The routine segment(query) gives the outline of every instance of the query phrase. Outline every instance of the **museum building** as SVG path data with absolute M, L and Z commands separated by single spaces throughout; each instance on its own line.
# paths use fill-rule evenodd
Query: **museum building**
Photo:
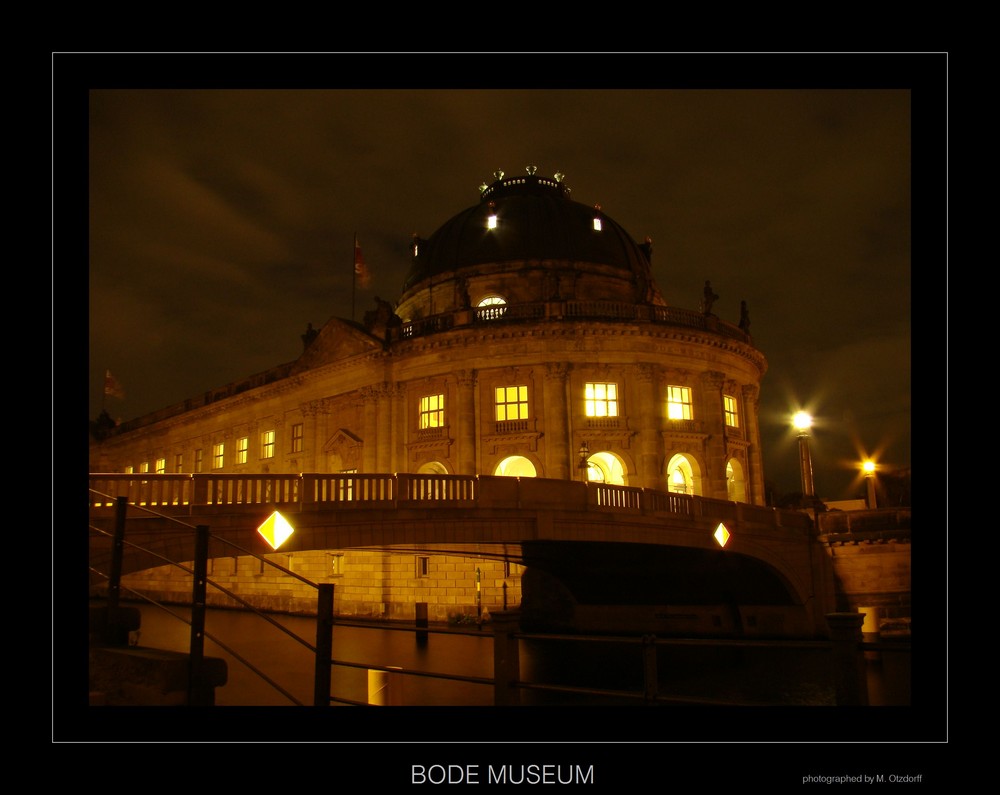
M 672 306 L 651 273 L 652 241 L 638 243 L 599 206 L 575 202 L 562 174 L 543 178 L 533 166 L 518 176 L 496 172 L 494 182 L 480 186 L 479 201 L 451 218 L 427 238 L 412 237 L 409 271 L 395 303 L 378 300 L 361 322 L 336 317 L 303 335 L 303 351 L 298 359 L 91 435 L 91 473 L 422 473 L 595 481 L 764 506 L 764 484 L 758 426 L 758 394 L 768 364 L 753 344 L 745 316 L 733 324 L 714 315 L 709 283 L 703 305 L 693 310 Z M 460 571 L 461 556 L 432 555 L 369 566 L 383 551 L 325 550 L 306 565 L 311 575 L 338 577 L 338 611 L 366 615 L 404 615 L 414 600 L 430 602 L 432 620 L 469 610 L 471 592 L 435 593 L 436 573 Z M 474 564 L 516 604 L 520 567 L 485 559 Z M 167 575 L 152 570 L 130 576 L 156 592 L 171 590 Z M 234 561 L 229 577 L 240 578 L 240 562 Z M 488 609 L 499 606 L 494 587 Z

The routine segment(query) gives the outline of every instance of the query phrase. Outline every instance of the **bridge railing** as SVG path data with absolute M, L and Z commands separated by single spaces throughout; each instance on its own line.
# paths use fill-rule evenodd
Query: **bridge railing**
M 651 515 L 667 514 L 688 519 L 718 521 L 777 529 L 809 530 L 813 519 L 800 511 L 781 511 L 761 506 L 643 488 L 566 480 L 472 475 L 321 473 L 289 474 L 134 474 L 94 473 L 90 475 L 91 492 L 111 496 L 90 498 L 90 508 L 109 509 L 117 496 L 125 496 L 130 504 L 174 509 L 190 514 L 197 505 L 217 507 L 268 504 L 333 505 L 341 509 L 384 507 L 475 507 L 501 509 L 557 509 Z M 889 512 L 879 521 L 900 520 L 898 512 Z

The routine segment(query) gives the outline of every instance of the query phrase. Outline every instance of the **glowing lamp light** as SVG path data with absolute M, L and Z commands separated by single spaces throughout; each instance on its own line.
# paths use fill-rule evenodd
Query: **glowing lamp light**
M 487 229 L 495 229 L 497 226 L 497 217 L 494 213 L 488 216 L 487 223 Z
M 593 220 L 593 227 L 595 231 L 602 231 L 602 223 L 600 218 L 596 217 Z
M 863 470 L 866 475 L 870 475 L 874 473 L 875 469 L 875 463 L 870 460 L 865 460 L 862 466 Z
M 811 415 L 803 411 L 798 411 L 793 417 L 792 421 L 795 428 L 801 432 L 807 431 L 812 425 L 812 419 Z
M 731 536 L 724 524 L 720 523 L 717 527 L 713 535 L 720 547 L 724 548 Z
M 293 533 L 294 529 L 284 517 L 276 511 L 257 528 L 258 532 L 271 547 L 272 549 L 277 550 Z

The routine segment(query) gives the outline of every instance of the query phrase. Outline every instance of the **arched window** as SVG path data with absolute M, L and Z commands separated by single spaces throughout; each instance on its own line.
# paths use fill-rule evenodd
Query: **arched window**
M 480 320 L 492 320 L 500 318 L 506 313 L 507 307 L 507 302 L 505 298 L 497 294 L 488 294 L 479 301 L 476 308 L 476 317 Z
M 536 471 L 534 466 L 530 460 L 521 456 L 512 456 L 502 460 L 497 466 L 494 471 L 494 475 L 500 476 L 517 477 L 536 477 Z
M 441 463 L 437 461 L 429 461 L 422 464 L 417 470 L 417 474 L 426 474 L 447 475 L 449 470 Z

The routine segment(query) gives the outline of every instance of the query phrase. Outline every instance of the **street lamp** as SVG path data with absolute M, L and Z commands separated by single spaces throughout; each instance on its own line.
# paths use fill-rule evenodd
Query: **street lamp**
M 869 510 L 875 510 L 877 507 L 875 485 L 875 463 L 869 459 L 864 461 L 862 467 L 867 484 L 867 502 Z
M 793 417 L 793 425 L 798 432 L 799 452 L 803 496 L 810 499 L 815 497 L 812 462 L 809 447 L 809 430 L 812 425 L 812 418 L 807 412 L 799 411 Z

